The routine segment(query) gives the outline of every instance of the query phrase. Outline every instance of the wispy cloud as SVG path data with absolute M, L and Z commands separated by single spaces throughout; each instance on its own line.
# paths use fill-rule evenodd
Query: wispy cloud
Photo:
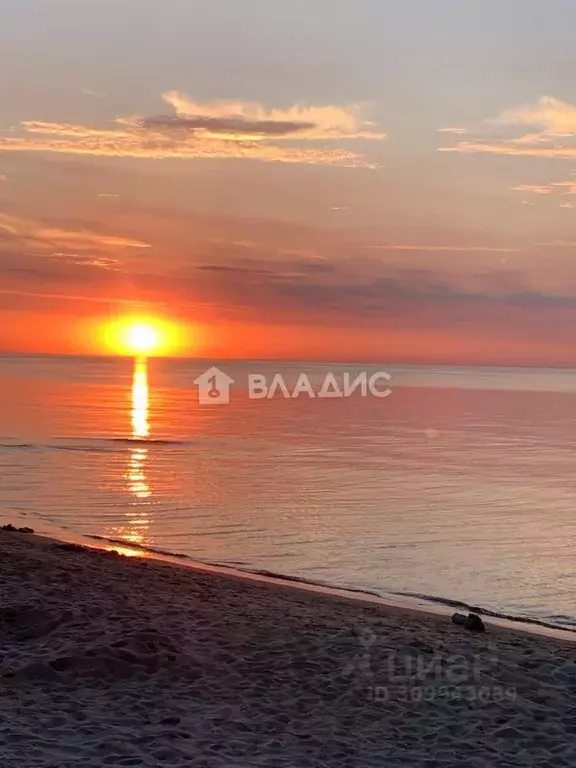
M 38 228 L 35 233 L 35 237 L 41 240 L 57 244 L 66 245 L 76 248 L 87 247 L 102 250 L 121 248 L 134 248 L 143 249 L 151 247 L 150 245 L 134 239 L 105 235 L 91 232 L 81 231 L 70 231 L 61 229 L 47 228 Z
M 521 184 L 512 188 L 513 191 L 517 191 L 523 193 L 528 193 L 540 196 L 551 196 L 558 192 L 561 196 L 572 195 L 576 195 L 576 181 L 570 180 L 568 181 L 552 182 L 548 184 Z M 568 202 L 566 206 L 570 205 Z
M 259 103 L 226 101 L 196 102 L 177 92 L 169 92 L 162 97 L 176 112 L 171 115 L 136 116 L 118 119 L 108 128 L 30 120 L 20 123 L 20 135 L 0 136 L 0 152 L 43 152 L 99 156 L 161 159 L 230 158 L 252 159 L 268 162 L 297 163 L 356 167 L 369 165 L 359 153 L 336 145 L 336 142 L 361 139 L 384 140 L 385 134 L 377 131 L 372 123 L 365 120 L 361 106 L 295 106 L 284 109 L 267 110 Z M 321 140 L 325 145 L 317 146 Z
M 443 147 L 438 150 L 442 152 L 475 153 L 486 153 L 498 155 L 504 155 L 524 157 L 538 157 L 554 159 L 572 159 L 576 158 L 576 146 L 556 146 L 552 147 L 532 146 L 520 146 L 509 141 L 504 140 L 499 142 L 460 142 L 456 145 L 452 147 Z
M 543 96 L 537 102 L 507 110 L 497 117 L 486 121 L 489 135 L 468 141 L 461 141 L 453 146 L 439 148 L 442 152 L 485 153 L 525 157 L 536 157 L 564 159 L 572 159 L 576 157 L 576 106 L 550 96 Z M 503 130 L 501 135 L 494 135 L 494 128 Z
M 570 136 L 576 134 L 576 107 L 553 97 L 543 95 L 538 102 L 507 110 L 498 117 L 492 120 L 493 124 L 518 126 L 522 125 L 541 129 L 541 135 L 552 137 Z
M 563 188 L 567 191 L 564 192 L 565 195 L 576 195 L 576 180 L 575 179 L 567 181 L 559 182 L 555 182 L 550 185 L 554 188 Z
M 484 252 L 507 253 L 513 252 L 515 249 L 509 248 L 472 245 L 468 246 L 438 245 L 423 245 L 401 244 L 372 244 L 359 246 L 367 250 L 392 251 L 405 251 L 436 252 Z
M 54 253 L 44 254 L 42 258 L 54 259 L 52 260 L 61 261 L 78 266 L 89 266 L 107 270 L 117 270 L 121 268 L 121 261 L 100 255 L 96 256 L 86 255 L 69 252 L 52 252 Z
M 85 230 L 71 230 L 48 226 L 42 223 L 0 212 L 0 251 L 3 245 L 11 251 L 15 250 L 26 251 L 31 255 L 63 260 L 76 265 L 88 265 L 108 269 L 116 268 L 118 261 L 107 256 L 110 251 L 121 251 L 125 249 L 146 249 L 150 247 L 147 243 L 131 238 L 103 234 Z
M 62 293 L 58 293 L 18 290 L 5 289 L 0 289 L 0 295 L 9 296 L 46 299 L 54 299 L 58 301 L 75 301 L 84 303 L 89 302 L 93 302 L 99 304 L 110 304 L 110 299 L 107 297 L 94 297 L 87 295 L 70 295 Z M 130 302 L 135 304 L 137 302 Z
M 521 184 L 512 188 L 513 191 L 526 192 L 531 193 L 537 195 L 550 195 L 554 190 L 553 185 L 539 185 Z
M 442 127 L 438 128 L 438 132 L 451 134 L 458 135 L 464 135 L 468 133 L 468 129 L 463 127 L 452 127 L 448 126 L 446 127 Z
M 102 91 L 96 90 L 90 88 L 82 88 L 82 92 L 83 94 L 91 97 L 96 98 L 102 99 L 107 98 L 107 94 Z
M 556 240 L 554 241 L 542 242 L 535 244 L 540 247 L 561 248 L 572 248 L 576 249 L 576 241 Z
M 202 129 L 219 135 L 223 133 L 233 139 L 251 138 L 255 135 L 316 140 L 368 139 L 381 140 L 386 138 L 385 134 L 374 129 L 374 123 L 364 120 L 363 107 L 357 104 L 342 106 L 333 105 L 321 106 L 310 106 L 296 105 L 283 109 L 266 109 L 261 103 L 225 100 L 202 102 L 194 101 L 184 94 L 173 91 L 163 94 L 163 99 L 175 109 L 177 117 L 188 121 L 190 129 Z

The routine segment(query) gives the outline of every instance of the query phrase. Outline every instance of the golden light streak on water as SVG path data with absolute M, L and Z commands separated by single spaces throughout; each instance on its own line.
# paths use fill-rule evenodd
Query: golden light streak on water
M 149 412 L 148 363 L 146 358 L 137 358 L 134 363 L 134 367 L 132 387 L 132 437 L 135 439 L 142 439 L 150 437 Z
M 127 469 L 125 476 L 128 491 L 133 500 L 131 510 L 126 513 L 126 524 L 108 532 L 109 537 L 119 538 L 134 546 L 150 546 L 152 542 L 149 535 L 150 518 L 148 512 L 143 506 L 147 505 L 152 496 L 152 490 L 148 482 L 147 469 L 149 458 L 149 450 L 145 442 L 150 436 L 151 431 L 149 419 L 149 411 L 150 403 L 148 377 L 148 362 L 146 358 L 137 358 L 134 362 L 131 395 L 131 437 L 134 442 L 130 448 Z M 126 548 L 121 554 L 139 555 L 145 553 Z M 113 549 L 120 551 L 120 547 L 114 545 Z

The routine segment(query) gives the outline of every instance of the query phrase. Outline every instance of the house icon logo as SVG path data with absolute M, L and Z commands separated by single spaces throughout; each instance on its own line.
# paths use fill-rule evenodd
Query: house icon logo
M 230 387 L 235 381 L 225 373 L 216 367 L 212 367 L 197 378 L 194 382 L 199 388 L 199 404 L 230 404 Z

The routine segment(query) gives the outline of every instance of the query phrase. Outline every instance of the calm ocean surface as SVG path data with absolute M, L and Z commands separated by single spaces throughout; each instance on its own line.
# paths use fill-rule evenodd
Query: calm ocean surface
M 254 363 L 220 365 L 236 382 L 230 405 L 198 405 L 194 379 L 208 366 L 202 362 L 154 360 L 138 365 L 127 359 L 14 357 L 0 357 L 0 516 L 4 522 L 98 536 L 242 568 L 276 572 L 343 587 L 456 600 L 501 612 L 576 628 L 576 371 L 523 369 L 303 366 Z M 327 372 L 390 371 L 393 393 L 386 399 L 356 396 L 340 399 L 249 400 L 242 384 L 248 373 L 281 373 L 292 383 L 303 369 L 318 386 Z

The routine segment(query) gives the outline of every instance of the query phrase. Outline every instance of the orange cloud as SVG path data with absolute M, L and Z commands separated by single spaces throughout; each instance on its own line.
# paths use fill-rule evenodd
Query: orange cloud
M 42 140 L 25 136 L 18 138 L 0 138 L 0 151 L 23 152 L 40 152 L 110 157 L 126 157 L 150 159 L 250 159 L 268 162 L 296 163 L 318 165 L 340 165 L 348 167 L 369 166 L 358 154 L 343 149 L 285 148 L 258 142 L 233 142 L 225 140 L 200 140 L 195 137 L 174 137 L 161 133 L 153 133 L 136 128 L 122 136 L 116 131 L 99 131 L 97 136 L 89 127 L 85 133 L 75 129 L 73 136 L 70 130 L 71 126 L 55 124 L 49 125 L 43 124 L 42 133 L 51 132 L 54 137 Z M 39 132 L 24 126 L 29 133 Z
M 468 129 L 463 127 L 440 127 L 437 132 L 443 133 L 447 133 L 457 135 L 464 135 L 468 133 Z
M 0 152 L 43 152 L 97 156 L 161 159 L 229 158 L 250 159 L 271 162 L 373 167 L 356 152 L 336 146 L 305 146 L 306 142 L 364 139 L 383 140 L 386 135 L 373 129 L 373 124 L 364 120 L 360 106 L 291 107 L 283 110 L 266 110 L 261 104 L 237 101 L 194 102 L 176 92 L 164 94 L 164 100 L 174 108 L 175 115 L 119 118 L 112 127 L 94 127 L 68 123 L 57 123 L 31 120 L 20 123 L 21 135 L 0 137 Z
M 576 106 L 549 96 L 543 96 L 538 102 L 507 110 L 497 117 L 486 121 L 488 125 L 519 129 L 518 135 L 481 139 L 473 141 L 460 141 L 455 146 L 439 148 L 442 152 L 486 153 L 515 156 L 538 157 L 564 159 L 572 159 L 576 157 L 576 146 L 574 142 L 576 135 Z M 527 127 L 531 129 L 527 133 L 519 131 Z
M 576 158 L 576 146 L 556 146 L 552 147 L 532 146 L 527 146 L 523 147 L 511 142 L 502 141 L 502 142 L 460 142 L 454 147 L 441 147 L 438 151 L 447 152 L 472 153 L 485 153 L 516 156 L 564 159 L 572 159 Z
M 452 246 L 434 245 L 385 244 L 381 245 L 364 245 L 359 247 L 369 250 L 398 251 L 444 252 L 485 252 L 508 253 L 512 252 L 516 249 L 500 247 L 474 246 Z
M 119 260 L 101 256 L 91 256 L 67 252 L 52 252 L 54 253 L 42 255 L 46 258 L 49 258 L 78 266 L 89 266 L 101 269 L 118 271 L 122 266 Z
M 568 180 L 570 181 L 559 182 L 555 182 L 551 184 L 552 187 L 557 188 L 565 188 L 567 191 L 564 192 L 565 195 L 572 195 L 576 194 L 576 180 Z
M 87 247 L 99 249 L 118 248 L 137 248 L 141 249 L 150 247 L 150 245 L 133 239 L 112 236 L 102 235 L 96 233 L 83 231 L 71 231 L 59 229 L 45 228 L 39 228 L 35 233 L 35 238 L 58 244 L 68 245 L 72 247 Z
M 572 195 L 576 194 L 576 181 L 570 181 L 554 182 L 544 185 L 539 185 L 521 184 L 512 188 L 515 191 L 533 193 L 531 194 L 547 196 L 562 189 L 567 189 L 561 194 L 566 195 Z
M 364 120 L 362 106 L 356 104 L 344 106 L 307 106 L 297 105 L 282 109 L 267 110 L 261 103 L 253 102 L 223 100 L 204 102 L 197 102 L 176 91 L 163 94 L 163 99 L 175 109 L 177 116 L 192 118 L 197 120 L 208 119 L 224 121 L 222 128 L 231 140 L 240 140 L 254 137 L 254 131 L 243 132 L 243 124 L 257 127 L 260 123 L 264 137 L 270 131 L 275 139 L 290 138 L 313 140 L 340 140 L 361 139 L 382 140 L 386 138 L 386 134 L 375 130 L 372 122 Z M 237 130 L 227 130 L 225 121 L 235 121 Z M 274 126 L 286 126 L 286 130 L 279 133 L 274 132 Z M 209 128 L 206 135 L 212 135 Z
M 512 188 L 515 191 L 523 192 L 527 192 L 538 195 L 550 195 L 553 191 L 553 185 L 539 185 L 521 184 Z
M 73 231 L 59 228 L 47 227 L 38 222 L 4 213 L 0 213 L 0 242 L 7 239 L 12 248 L 15 241 L 25 248 L 43 251 L 51 251 L 50 256 L 66 258 L 70 261 L 77 264 L 86 264 L 90 262 L 93 266 L 97 266 L 109 269 L 118 262 L 113 260 L 88 256 L 70 252 L 77 250 L 85 250 L 91 252 L 106 252 L 112 249 L 125 249 L 129 248 L 146 249 L 151 245 L 131 238 L 107 235 L 84 230 Z
M 553 97 L 543 95 L 537 103 L 507 110 L 498 117 L 490 121 L 495 124 L 504 125 L 525 125 L 541 128 L 544 135 L 555 137 L 576 135 L 576 107 Z
M 535 244 L 541 247 L 564 248 L 576 248 L 576 241 L 555 240 L 557 241 L 542 242 Z

